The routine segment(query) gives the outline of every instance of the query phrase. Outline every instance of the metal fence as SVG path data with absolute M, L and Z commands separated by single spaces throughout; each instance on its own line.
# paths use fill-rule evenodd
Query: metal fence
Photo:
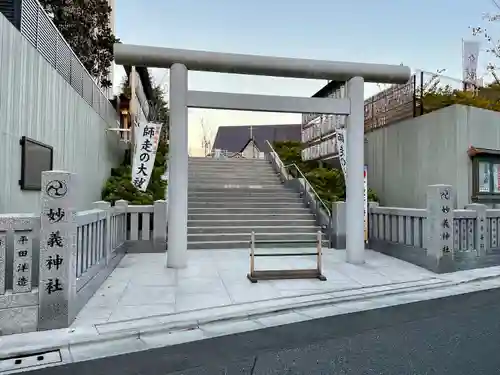
M 490 103 L 489 109 L 495 110 L 499 109 L 500 92 L 495 88 L 484 87 L 482 83 L 474 84 L 440 74 L 421 71 L 416 74 L 416 86 L 417 88 L 415 92 L 416 116 L 419 116 L 440 109 L 457 101 L 457 98 L 462 99 L 464 104 L 469 103 L 472 97 L 479 99 L 485 99 L 486 103 Z M 454 96 L 453 100 L 446 101 L 447 96 Z M 456 95 L 461 92 L 465 95 Z
M 439 109 L 451 104 L 443 100 L 443 96 L 454 94 L 467 91 L 476 96 L 482 97 L 493 103 L 490 109 L 500 110 L 500 90 L 485 87 L 468 83 L 461 80 L 439 74 L 422 71 L 418 71 L 404 84 L 394 84 L 374 95 L 364 101 L 364 115 L 365 133 L 406 119 L 419 116 Z M 306 125 L 320 116 L 319 114 L 305 113 L 302 117 L 302 126 Z M 344 86 L 332 93 L 322 93 L 328 97 L 342 96 Z
M 394 85 L 365 100 L 365 131 L 370 131 L 408 118 L 417 117 L 452 104 L 452 101 L 446 102 L 446 96 L 467 92 L 477 98 L 483 98 L 490 103 L 488 109 L 500 110 L 500 89 L 484 87 L 480 81 L 477 85 L 437 73 L 432 73 L 424 71 L 417 71 L 406 84 Z M 466 105 L 467 100 L 463 99 Z
M 417 78 L 414 74 L 406 84 L 392 85 L 388 88 L 365 100 L 364 109 L 365 127 L 365 131 L 370 131 L 417 115 L 417 104 L 416 100 L 417 82 Z
M 480 106 L 491 110 L 500 111 L 500 84 L 486 87 L 480 82 L 474 84 L 443 75 L 439 72 L 433 73 L 422 71 L 416 71 L 405 84 L 394 84 L 374 95 L 364 101 L 364 119 L 365 133 L 406 119 L 419 116 L 442 108 L 457 102 L 457 97 L 459 98 L 458 103 L 469 105 L 471 97 L 486 99 Z M 345 97 L 345 86 L 336 87 L 332 89 L 330 83 L 312 97 Z M 320 115 L 315 113 L 303 113 L 302 118 L 302 132 L 311 123 L 319 119 Z M 467 95 L 456 95 L 461 92 Z M 449 94 L 451 100 L 446 100 Z
M 60 33 L 40 4 L 37 0 L 22 0 L 20 10 L 20 21 L 17 26 L 19 27 L 21 33 L 73 88 L 107 123 L 119 122 L 119 118 L 116 111 L 94 79 L 85 68 L 71 48 Z

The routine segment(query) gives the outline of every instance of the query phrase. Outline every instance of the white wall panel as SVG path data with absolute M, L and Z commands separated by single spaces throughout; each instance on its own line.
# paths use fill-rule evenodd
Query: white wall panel
M 54 169 L 67 170 L 78 174 L 81 182 L 79 194 L 78 209 L 86 209 L 90 207 L 90 203 L 100 199 L 101 189 L 112 168 L 121 162 L 123 153 L 120 148 L 118 139 L 115 134 L 106 132 L 107 127 L 116 127 L 116 124 L 107 124 L 74 90 L 11 24 L 0 13 L 0 213 L 37 212 L 40 206 L 39 192 L 21 190 L 19 184 L 21 165 L 21 147 L 18 143 L 23 135 L 54 147 Z

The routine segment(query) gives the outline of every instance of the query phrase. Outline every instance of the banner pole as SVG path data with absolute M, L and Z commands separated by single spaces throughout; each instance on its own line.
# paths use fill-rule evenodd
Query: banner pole
M 135 144 L 136 140 L 135 133 L 136 123 L 135 118 L 137 111 L 135 103 L 136 89 L 136 67 L 132 65 L 129 79 L 129 83 L 131 92 L 129 105 L 130 123 L 131 134 L 130 135 L 131 146 L 130 151 L 131 161 L 132 165 L 136 151 L 136 146 Z

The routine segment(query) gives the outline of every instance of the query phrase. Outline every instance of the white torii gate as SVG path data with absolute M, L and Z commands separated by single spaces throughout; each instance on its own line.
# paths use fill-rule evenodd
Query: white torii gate
M 170 82 L 169 95 L 170 117 L 168 211 L 168 244 L 167 267 L 182 268 L 187 267 L 188 139 L 188 107 L 234 110 L 298 113 L 336 114 L 347 116 L 347 167 L 349 171 L 346 183 L 346 235 L 347 261 L 357 264 L 364 262 L 364 88 L 364 82 L 393 83 L 406 83 L 412 74 L 407 66 L 341 62 L 235 54 L 165 48 L 122 44 L 114 44 L 115 63 L 123 65 L 153 67 L 170 69 Z M 195 91 L 188 90 L 188 70 L 270 76 L 328 80 L 346 83 L 347 97 L 342 99 L 277 96 Z

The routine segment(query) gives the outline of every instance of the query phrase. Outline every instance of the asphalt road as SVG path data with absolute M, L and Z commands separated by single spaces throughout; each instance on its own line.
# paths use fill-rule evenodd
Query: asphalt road
M 328 318 L 321 319 L 206 340 L 164 348 L 27 372 L 31 375 L 116 375 L 270 375 L 320 375 L 370 375 L 374 374 L 393 375 L 493 375 L 500 374 L 500 289 L 488 291 Z

